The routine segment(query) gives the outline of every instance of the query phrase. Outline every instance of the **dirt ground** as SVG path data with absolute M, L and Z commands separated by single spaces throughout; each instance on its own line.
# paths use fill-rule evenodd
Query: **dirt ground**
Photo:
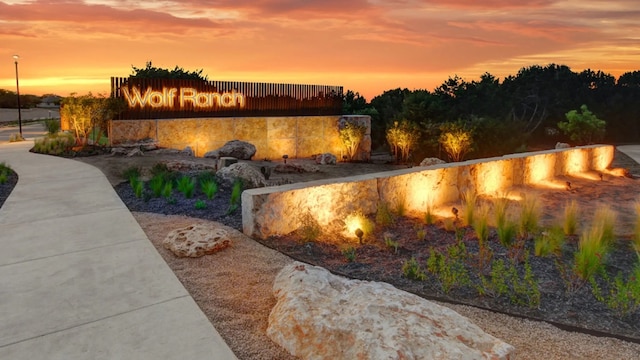
M 275 344 L 265 335 L 269 313 L 275 302 L 271 290 L 274 278 L 281 268 L 293 260 L 287 256 L 262 245 L 230 228 L 233 242 L 230 248 L 215 254 L 195 259 L 178 258 L 162 247 L 162 241 L 170 231 L 195 223 L 206 223 L 215 227 L 223 226 L 218 223 L 193 218 L 136 212 L 134 215 L 151 241 L 215 327 L 232 349 L 239 359 L 293 359 L 286 351 Z M 515 346 L 517 350 L 516 357 L 520 359 L 607 359 L 640 358 L 640 345 L 609 338 L 598 338 L 583 334 L 563 331 L 542 322 L 528 321 L 467 306 L 446 305 L 461 313 L 487 332 Z M 77 159 L 99 167 L 114 185 L 123 181 L 122 172 L 132 166 L 147 170 L 160 161 L 188 160 L 211 165 L 213 160 L 193 158 L 172 154 L 155 154 L 151 152 L 144 156 L 127 158 L 104 155 Z M 294 182 L 390 170 L 405 166 L 386 164 L 383 157 L 372 164 L 348 164 L 340 163 L 335 166 L 323 166 L 321 172 L 300 174 L 275 174 L 270 180 Z M 545 201 L 545 212 L 556 208 L 570 196 L 583 192 L 594 193 L 593 198 L 602 200 L 608 186 L 619 180 L 606 177 L 603 182 L 584 182 L 574 179 L 572 191 L 561 191 L 546 197 L 542 189 L 540 195 Z M 632 174 L 640 174 L 640 166 L 623 154 L 617 153 L 613 167 L 627 167 Z M 630 202 L 637 193 L 637 182 L 630 182 L 631 187 L 620 189 L 613 197 L 616 208 L 622 203 L 616 200 L 616 196 L 624 196 Z M 273 165 L 277 163 L 254 162 L 254 166 Z M 301 160 L 288 160 L 294 163 Z

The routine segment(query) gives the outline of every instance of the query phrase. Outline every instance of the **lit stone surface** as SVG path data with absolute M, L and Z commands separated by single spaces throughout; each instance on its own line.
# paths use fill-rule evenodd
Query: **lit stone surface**
M 417 296 L 397 289 L 389 284 L 345 279 L 334 275 L 322 268 L 296 262 L 283 268 L 276 278 L 273 289 L 277 302 L 270 315 L 267 334 L 272 340 L 294 355 L 304 359 L 502 359 L 508 359 L 515 349 L 510 345 L 488 334 L 464 317 L 446 307 L 440 306 Z
M 231 185 L 237 179 L 241 179 L 247 187 L 261 187 L 266 186 L 266 181 L 264 175 L 258 170 L 249 164 L 247 163 L 235 163 L 217 170 L 216 176 L 220 182 L 224 182 Z
M 153 120 L 113 120 L 110 124 L 113 144 L 150 138 L 155 139 L 160 147 L 182 149 L 188 146 L 192 148 L 196 156 L 201 157 L 206 153 L 222 146 L 227 142 L 233 140 L 242 140 L 250 142 L 256 146 L 256 158 L 279 159 L 283 154 L 287 154 L 292 158 L 307 158 L 314 154 L 328 152 L 340 155 L 343 150 L 338 131 L 339 116 L 293 116 L 291 117 L 242 117 L 220 118 L 165 119 Z M 371 150 L 370 135 L 370 116 L 356 116 L 368 126 L 367 135 L 361 146 L 362 159 L 369 159 Z
M 387 172 L 273 187 L 245 191 L 242 196 L 243 220 L 243 232 L 251 237 L 264 238 L 272 235 L 287 234 L 300 228 L 299 217 L 307 212 L 324 227 L 330 226 L 339 231 L 344 218 L 356 210 L 370 215 L 375 213 L 379 201 L 395 206 L 403 204 L 408 215 L 421 217 L 429 206 L 435 207 L 459 200 L 461 193 L 467 190 L 474 191 L 479 195 L 505 194 L 512 186 L 527 184 L 533 185 L 547 182 L 557 176 L 590 171 L 602 171 L 608 168 L 613 159 L 614 147 L 609 145 L 601 146 L 595 145 L 563 150 L 551 150 L 532 153 L 514 154 L 501 157 L 435 165 L 427 169 L 418 167 Z

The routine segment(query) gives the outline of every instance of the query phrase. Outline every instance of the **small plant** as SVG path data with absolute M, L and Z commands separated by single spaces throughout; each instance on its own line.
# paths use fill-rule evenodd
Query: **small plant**
M 489 225 L 488 221 L 489 213 L 489 208 L 484 204 L 479 207 L 478 213 L 474 220 L 472 224 L 477 237 L 480 243 L 487 243 L 489 236 Z
M 46 137 L 37 139 L 34 142 L 33 152 L 37 153 L 53 155 L 60 155 L 70 151 L 75 143 L 75 139 L 72 134 L 66 133 L 59 133 L 55 135 L 50 135 Z
M 143 196 L 144 188 L 144 182 L 138 177 L 133 176 L 129 178 L 129 182 L 133 190 L 135 195 L 137 198 L 141 198 Z
M 397 160 L 405 163 L 408 162 L 409 157 L 413 148 L 417 145 L 420 138 L 421 132 L 418 125 L 406 120 L 399 122 L 395 121 L 393 125 L 386 130 L 386 138 L 390 146 L 393 153 Z
M 476 208 L 477 194 L 472 189 L 466 189 L 462 194 L 462 198 L 464 205 L 464 211 L 462 219 L 466 226 L 472 226 L 474 222 L 474 217 Z
M 11 167 L 4 162 L 0 162 L 0 184 L 5 184 L 8 180 L 9 173 L 12 171 Z
M 558 226 L 556 226 L 547 230 L 539 235 L 535 238 L 534 247 L 534 251 L 536 256 L 544 257 L 548 256 L 552 254 L 557 256 L 561 255 L 562 247 L 565 241 L 565 233 L 564 229 Z
M 128 180 L 130 183 L 132 178 L 138 178 L 141 176 L 141 172 L 140 168 L 136 167 L 129 167 L 123 171 L 122 176 L 123 178 Z
M 427 260 L 427 270 L 437 278 L 444 293 L 448 293 L 453 287 L 468 286 L 471 282 L 468 272 L 465 266 L 466 249 L 463 243 L 460 244 L 451 246 L 447 250 L 447 256 L 444 255 L 432 248 L 430 252 L 430 256 Z
M 53 136 L 57 134 L 60 130 L 61 126 L 60 125 L 60 120 L 58 119 L 46 119 L 44 122 L 45 127 L 49 136 Z
M 418 241 L 424 241 L 426 238 L 426 233 L 425 229 L 421 228 L 420 228 L 416 230 L 416 236 Z
M 200 199 L 196 201 L 194 205 L 195 209 L 200 210 L 206 209 L 207 205 L 205 201 Z
M 399 197 L 397 198 L 396 198 L 394 211 L 397 216 L 400 217 L 404 217 L 406 214 L 407 207 L 406 205 L 406 201 L 404 197 Z
M 528 260 L 528 256 L 525 256 L 524 263 L 524 270 L 521 276 L 517 266 L 513 263 L 506 264 L 502 259 L 492 261 L 491 268 L 490 281 L 485 276 L 481 276 L 481 284 L 478 288 L 480 295 L 487 295 L 497 297 L 508 297 L 512 304 L 534 308 L 539 306 L 541 298 L 538 282 L 534 277 L 530 264 Z
M 562 219 L 563 229 L 565 235 L 576 235 L 577 231 L 578 218 L 579 214 L 577 201 L 573 200 L 568 203 L 565 206 Z
M 417 260 L 413 256 L 411 259 L 404 262 L 402 269 L 404 276 L 409 279 L 414 280 L 424 281 L 426 279 L 426 275 L 421 268 Z
M 185 198 L 191 198 L 193 195 L 195 187 L 195 180 L 190 177 L 185 175 L 185 176 L 180 177 L 177 182 L 177 189 L 183 194 Z
M 342 143 L 346 150 L 347 155 L 351 161 L 354 159 L 357 153 L 357 151 L 365 135 L 367 128 L 365 125 L 361 125 L 353 122 L 346 121 L 343 126 L 340 127 L 339 132 L 339 136 Z
M 640 261 L 640 201 L 636 201 L 634 205 L 635 211 L 635 223 L 633 236 L 632 241 L 632 247 L 636 253 Z
M 299 219 L 301 226 L 299 229 L 300 230 L 300 234 L 302 238 L 305 242 L 316 241 L 321 233 L 322 230 L 316 219 L 311 215 L 310 210 L 306 211 Z
M 444 229 L 448 232 L 452 232 L 456 231 L 455 219 L 453 218 L 444 218 L 443 221 L 443 225 Z
M 169 181 L 165 182 L 163 187 L 162 190 L 162 195 L 164 198 L 169 200 L 172 196 L 173 192 L 173 181 Z
M 148 183 L 154 197 L 159 197 L 163 194 L 162 193 L 165 183 L 165 177 L 160 174 L 156 174 L 158 175 L 154 175 Z
M 227 214 L 230 214 L 237 210 L 240 205 L 243 185 L 241 180 L 240 179 L 236 179 L 233 184 L 232 189 L 230 200 L 230 205 L 227 211 Z
M 210 201 L 217 193 L 218 191 L 218 184 L 215 179 L 211 179 L 209 180 L 203 180 L 200 182 L 200 186 L 201 190 Z
M 16 142 L 25 141 L 24 137 L 18 133 L 15 133 L 10 135 L 9 142 Z
M 612 282 L 605 274 L 604 278 L 605 286 L 608 290 L 605 295 L 602 290 L 598 285 L 594 278 L 591 282 L 593 294 L 597 300 L 603 303 L 609 308 L 615 311 L 618 316 L 623 317 L 635 312 L 640 308 L 640 263 L 636 263 L 633 270 L 629 276 L 625 279 L 622 273 L 618 273 Z
M 617 215 L 615 211 L 611 209 L 608 205 L 601 205 L 596 208 L 594 216 L 593 225 L 600 228 L 602 233 L 602 241 L 608 246 L 612 245 L 615 239 L 614 234 L 614 229 Z
M 166 163 L 159 162 L 154 164 L 150 170 L 151 175 L 154 176 L 160 175 L 166 178 L 168 174 L 172 173 L 171 172 L 168 168 L 166 164 Z
M 580 238 L 578 245 L 578 250 L 575 255 L 574 271 L 579 278 L 586 282 L 592 279 L 595 274 L 604 271 L 604 260 L 609 250 L 609 246 L 603 239 L 603 232 L 602 227 L 594 224 L 588 231 L 584 232 Z
M 399 245 L 399 242 L 394 240 L 391 236 L 387 235 L 385 235 L 384 238 L 385 244 L 387 247 L 388 248 L 393 249 L 395 254 L 397 254 Z
M 456 122 L 447 122 L 442 124 L 440 128 L 441 134 L 438 141 L 449 156 L 453 162 L 457 162 L 462 161 L 465 155 L 473 150 L 473 132 L 467 125 L 460 121 Z
M 349 247 L 347 248 L 342 250 L 342 253 L 343 255 L 347 261 L 348 262 L 353 262 L 356 260 L 357 252 L 356 254 L 356 249 L 353 247 Z
M 427 206 L 424 217 L 424 221 L 426 225 L 432 225 L 434 224 L 436 220 L 435 216 L 433 212 L 433 206 L 430 202 Z
M 383 226 L 388 226 L 393 225 L 395 221 L 394 216 L 388 203 L 383 201 L 378 202 L 375 220 L 376 224 Z
M 519 230 L 521 238 L 528 238 L 537 231 L 541 212 L 539 204 L 536 197 L 530 196 L 525 196 L 522 202 L 520 213 L 520 217 Z

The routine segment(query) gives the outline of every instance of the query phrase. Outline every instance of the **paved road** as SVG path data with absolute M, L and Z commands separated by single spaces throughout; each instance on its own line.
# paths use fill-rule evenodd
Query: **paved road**
M 21 116 L 22 120 L 35 120 L 53 118 L 60 118 L 59 109 L 57 108 L 31 108 L 29 109 L 21 109 Z M 3 122 L 18 121 L 18 110 L 16 109 L 0 108 L 0 123 Z
M 47 132 L 42 122 L 35 123 L 23 124 L 22 129 L 23 137 L 27 139 L 32 139 L 44 136 Z M 19 126 L 6 126 L 4 127 L 0 127 L 0 144 L 8 142 L 11 136 L 19 133 Z

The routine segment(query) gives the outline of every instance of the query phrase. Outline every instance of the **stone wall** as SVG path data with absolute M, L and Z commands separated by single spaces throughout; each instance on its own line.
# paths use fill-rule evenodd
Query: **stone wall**
M 206 152 L 217 149 L 230 140 L 242 140 L 252 143 L 258 149 L 253 159 L 280 159 L 285 153 L 291 158 L 304 158 L 315 154 L 329 152 L 334 154 L 340 159 L 344 151 L 339 137 L 338 126 L 341 118 L 364 123 L 367 127 L 367 133 L 361 146 L 359 158 L 363 160 L 368 159 L 371 151 L 370 130 L 370 116 L 308 116 L 306 117 L 249 117 L 215 118 L 165 119 L 151 120 L 113 120 L 110 124 L 110 139 L 113 146 L 129 141 L 137 141 L 148 138 L 155 139 L 161 147 L 180 149 L 190 146 L 197 156 L 203 156 Z
M 300 228 L 300 215 L 308 213 L 324 228 L 342 228 L 343 219 L 355 211 L 361 211 L 365 214 L 375 214 L 379 200 L 393 205 L 402 201 L 409 215 L 422 216 L 428 206 L 438 206 L 457 201 L 465 190 L 475 191 L 479 195 L 504 194 L 512 185 L 541 184 L 552 181 L 556 176 L 581 174 L 591 171 L 603 171 L 610 166 L 614 153 L 614 147 L 606 145 L 590 146 L 510 155 L 494 158 L 414 168 L 371 174 L 247 190 L 242 193 L 243 230 L 246 235 L 259 238 L 265 238 L 272 235 L 287 234 Z

